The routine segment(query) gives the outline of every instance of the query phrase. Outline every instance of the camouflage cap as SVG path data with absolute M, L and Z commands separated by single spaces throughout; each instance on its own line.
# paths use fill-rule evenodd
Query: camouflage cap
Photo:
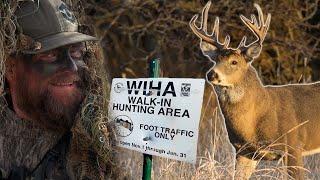
M 28 0 L 21 3 L 15 13 L 19 25 L 23 32 L 22 33 L 30 37 L 41 44 L 39 48 L 27 50 L 23 50 L 24 53 L 30 54 L 34 54 L 39 53 L 53 49 L 62 46 L 76 43 L 86 41 L 94 40 L 98 40 L 97 38 L 78 32 L 78 24 L 76 19 L 73 13 L 69 10 L 67 5 L 60 0 Z

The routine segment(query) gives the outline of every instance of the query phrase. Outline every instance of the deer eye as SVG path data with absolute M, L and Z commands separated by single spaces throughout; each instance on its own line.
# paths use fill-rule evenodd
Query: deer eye
M 233 65 L 237 65 L 238 63 L 238 62 L 234 60 L 230 63 Z

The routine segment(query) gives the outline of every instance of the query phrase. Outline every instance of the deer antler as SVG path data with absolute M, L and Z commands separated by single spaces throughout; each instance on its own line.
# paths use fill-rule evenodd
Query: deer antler
M 189 23 L 190 27 L 195 34 L 200 38 L 205 41 L 214 45 L 219 49 L 227 49 L 230 42 L 230 37 L 228 34 L 225 38 L 225 39 L 224 43 L 220 43 L 218 39 L 219 31 L 219 19 L 220 18 L 216 17 L 214 26 L 213 31 L 211 35 L 209 35 L 207 31 L 207 27 L 208 13 L 211 5 L 211 1 L 208 1 L 208 2 L 205 6 L 202 11 L 201 21 L 201 25 L 200 29 L 195 23 L 198 17 L 198 15 L 194 15 L 190 21 Z
M 259 43 L 261 46 L 265 38 L 270 24 L 271 18 L 271 17 L 270 13 L 268 13 L 266 21 L 264 23 L 264 19 L 262 11 L 259 5 L 258 4 L 254 4 L 258 12 L 258 20 L 259 20 L 258 22 L 254 14 L 251 15 L 251 20 L 242 15 L 240 15 L 241 20 L 242 20 L 247 27 L 252 31 L 257 38 L 257 40 L 248 45 L 245 45 L 246 41 L 246 36 L 243 37 L 238 47 L 238 48 L 245 47 L 245 48 L 251 46 L 252 44 Z

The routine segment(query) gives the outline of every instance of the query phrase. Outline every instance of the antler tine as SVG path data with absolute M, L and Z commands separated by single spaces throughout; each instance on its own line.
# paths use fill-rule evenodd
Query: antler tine
M 244 47 L 246 42 L 247 37 L 245 35 L 240 42 L 237 49 L 241 48 L 239 47 Z
M 207 31 L 207 23 L 209 10 L 211 5 L 211 1 L 208 1 L 208 2 L 205 6 L 202 11 L 201 18 L 201 25 L 200 29 L 196 24 L 196 21 L 198 17 L 198 15 L 194 15 L 190 21 L 189 23 L 190 27 L 195 34 L 200 38 L 205 41 L 210 43 L 216 46 L 221 49 L 225 48 L 229 48 L 228 47 L 230 40 L 230 36 L 227 36 L 224 43 L 220 43 L 218 39 L 219 33 L 219 19 L 220 18 L 216 17 L 213 29 L 213 33 L 209 35 Z
M 202 22 L 202 27 L 203 31 L 207 33 L 207 29 L 208 13 L 211 5 L 211 1 L 209 1 L 205 6 L 203 9 L 202 14 L 202 19 L 201 24 Z
M 254 26 L 259 27 L 260 27 L 261 23 L 260 19 L 259 18 L 259 23 L 257 20 L 255 16 L 255 15 L 252 14 L 251 17 L 251 22 L 253 22 Z
M 226 48 L 227 49 L 229 45 L 230 41 L 230 37 L 228 34 L 225 38 L 224 44 L 224 48 Z
M 213 35 L 215 39 L 218 43 L 219 31 L 219 18 L 217 17 L 216 16 L 215 21 L 213 29 L 213 32 L 212 37 Z
M 213 34 L 211 35 L 214 35 L 215 41 L 218 43 L 222 46 L 223 46 L 224 49 L 228 49 L 228 48 L 230 41 L 230 37 L 228 34 L 225 38 L 225 39 L 224 43 L 220 43 L 219 40 L 219 19 L 220 18 L 216 17 L 214 26 L 213 30 Z
M 268 13 L 266 21 L 264 25 L 263 24 L 265 31 L 265 35 L 263 39 L 263 41 L 265 37 L 270 25 L 271 19 L 271 15 L 272 14 Z
M 255 15 L 251 15 L 251 20 L 242 15 L 240 15 L 241 20 L 242 20 L 247 27 L 253 32 L 258 39 L 254 42 L 250 44 L 252 44 L 258 42 L 259 42 L 261 45 L 264 40 L 268 30 L 270 23 L 271 19 L 271 15 L 268 13 L 266 21 L 264 23 L 264 19 L 263 14 L 261 8 L 258 4 L 254 4 L 258 12 L 258 21 L 257 18 L 256 19 Z M 238 47 L 245 46 L 245 39 L 243 43 L 243 40 Z
M 260 26 L 262 26 L 264 22 L 264 18 L 263 13 L 261 8 L 258 4 L 254 3 L 254 7 L 256 8 L 258 12 L 258 16 L 260 24 Z

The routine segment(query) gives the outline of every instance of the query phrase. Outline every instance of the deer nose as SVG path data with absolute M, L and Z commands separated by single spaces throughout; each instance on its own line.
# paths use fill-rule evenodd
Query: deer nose
M 213 71 L 212 71 L 208 73 L 207 78 L 209 81 L 217 80 L 219 77 L 217 73 Z

